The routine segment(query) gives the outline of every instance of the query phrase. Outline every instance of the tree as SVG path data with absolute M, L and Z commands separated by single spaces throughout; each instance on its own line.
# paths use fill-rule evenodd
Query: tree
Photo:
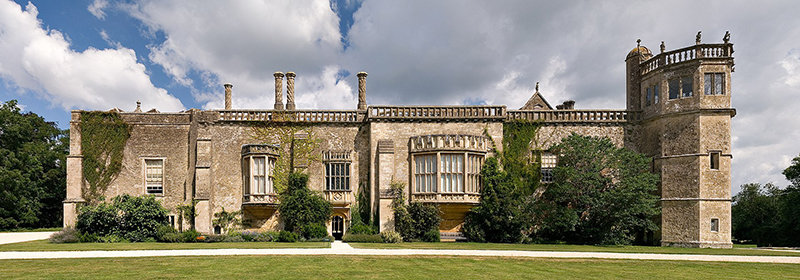
M 15 99 L 0 105 L 0 183 L 3 189 L 0 193 L 0 229 L 9 229 L 21 227 L 53 227 L 60 226 L 63 208 L 62 203 L 66 194 L 66 157 L 68 153 L 69 141 L 67 132 L 59 129 L 55 123 L 47 122 L 41 117 L 32 112 L 22 113 Z
M 650 158 L 623 148 L 618 148 L 607 138 L 581 136 L 574 133 L 552 149 L 559 155 L 558 166 L 554 169 L 555 181 L 544 192 L 542 198 L 535 202 L 533 214 L 537 216 L 538 229 L 534 236 L 541 239 L 561 240 L 574 243 L 605 244 L 630 244 L 634 239 L 637 232 L 658 230 L 652 218 L 660 212 L 657 206 L 658 197 L 652 193 L 656 191 L 658 176 L 649 172 Z
M 776 245 L 780 243 L 779 215 L 780 207 L 779 200 L 781 191 L 774 185 L 769 183 L 762 187 L 759 183 L 749 183 L 742 186 L 742 190 L 733 197 L 732 214 L 732 234 L 734 238 L 740 241 L 750 241 L 754 242 L 759 246 L 765 246 Z
M 280 204 L 278 208 L 280 215 L 284 222 L 285 230 L 299 233 L 305 226 L 318 225 L 323 225 L 330 217 L 333 211 L 331 204 L 320 195 L 313 192 L 307 187 L 308 175 L 294 172 L 289 174 L 288 179 L 288 186 L 280 195 Z
M 490 156 L 482 167 L 481 174 L 483 181 L 483 185 L 481 189 L 481 199 L 479 205 L 468 212 L 466 216 L 463 232 L 470 241 L 479 242 L 518 243 L 522 241 L 523 237 L 522 231 L 526 226 L 528 220 L 522 211 L 522 197 L 513 193 L 514 187 L 507 173 L 499 169 L 499 164 L 496 158 Z
M 442 219 L 437 206 L 419 202 L 405 203 L 404 193 L 405 183 L 393 182 L 390 185 L 390 190 L 393 196 L 391 206 L 394 213 L 395 231 L 401 235 L 404 241 L 411 242 L 418 240 L 428 242 L 439 242 L 439 227 Z

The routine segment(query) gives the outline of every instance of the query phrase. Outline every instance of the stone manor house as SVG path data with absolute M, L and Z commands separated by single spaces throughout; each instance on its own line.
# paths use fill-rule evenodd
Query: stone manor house
M 535 148 L 542 151 L 542 181 L 552 181 L 552 169 L 558 162 L 557 156 L 546 153 L 547 149 L 571 133 L 608 137 L 616 144 L 653 157 L 652 172 L 660 175 L 659 191 L 662 209 L 660 238 L 663 246 L 709 247 L 731 247 L 731 118 L 736 114 L 731 105 L 731 75 L 734 66 L 733 47 L 726 34 L 723 43 L 701 44 L 699 32 L 695 45 L 666 52 L 662 41 L 658 54 L 639 44 L 626 55 L 626 109 L 575 110 L 573 100 L 554 107 L 537 90 L 526 104 L 515 111 L 502 105 L 472 106 L 401 106 L 367 105 L 366 100 L 366 72 L 358 73 L 358 105 L 354 110 L 297 109 L 294 103 L 294 73 L 275 72 L 275 103 L 272 109 L 257 108 L 237 109 L 231 106 L 232 84 L 224 84 L 225 108 L 218 110 L 191 110 L 173 113 L 116 110 L 133 129 L 125 145 L 122 170 L 108 186 L 104 194 L 107 199 L 124 193 L 135 195 L 154 194 L 170 212 L 174 226 L 178 206 L 197 199 L 195 224 L 198 231 L 206 233 L 220 232 L 212 223 L 214 212 L 241 210 L 253 230 L 276 230 L 282 228 L 276 208 L 279 204 L 274 177 L 281 151 L 313 136 L 318 140 L 310 161 L 293 163 L 294 169 L 304 169 L 309 176 L 309 187 L 322 193 L 333 205 L 334 213 L 327 225 L 331 234 L 340 238 L 348 225 L 358 193 L 368 194 L 367 205 L 379 220 L 381 230 L 393 229 L 389 187 L 392 180 L 405 183 L 407 200 L 440 205 L 443 219 L 440 229 L 444 237 L 456 235 L 463 223 L 465 213 L 480 202 L 480 169 L 485 158 L 491 155 L 491 141 L 502 143 L 504 123 L 518 118 L 542 122 Z M 79 205 L 85 203 L 81 135 L 81 111 L 75 110 L 70 123 L 71 145 L 68 159 L 67 198 L 64 202 L 64 225 L 74 225 Z M 304 129 L 294 132 L 289 143 L 280 143 L 278 136 L 254 137 L 254 129 L 278 122 L 302 125 Z M 286 86 L 286 104 L 283 100 L 284 79 Z

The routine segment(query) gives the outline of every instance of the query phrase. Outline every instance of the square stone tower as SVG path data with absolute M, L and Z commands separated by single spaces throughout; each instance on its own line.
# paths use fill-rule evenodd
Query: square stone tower
M 634 145 L 639 151 L 653 157 L 653 172 L 661 176 L 659 188 L 662 209 L 660 238 L 663 246 L 731 248 L 731 240 L 731 120 L 736 111 L 731 106 L 731 88 L 730 77 L 734 67 L 733 48 L 727 32 L 721 44 L 703 44 L 698 31 L 695 45 L 666 52 L 662 41 L 659 53 L 654 55 L 648 48 L 638 45 L 627 56 L 627 110 L 641 111 L 641 119 L 638 125 L 638 139 Z

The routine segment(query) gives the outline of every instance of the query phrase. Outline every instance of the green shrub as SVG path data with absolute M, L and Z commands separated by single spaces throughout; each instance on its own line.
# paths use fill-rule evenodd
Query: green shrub
M 184 238 L 182 234 L 175 232 L 171 232 L 173 233 L 166 233 L 157 239 L 157 241 L 161 242 L 170 243 L 179 243 L 184 242 Z
M 364 224 L 361 220 L 357 220 L 356 222 L 351 223 L 350 227 L 348 227 L 347 232 L 349 234 L 365 234 L 369 235 L 374 234 L 373 228 L 371 226 Z
M 278 211 L 287 231 L 302 231 L 303 227 L 307 225 L 318 224 L 324 224 L 330 217 L 333 211 L 330 203 L 320 195 L 311 191 L 307 186 L 308 175 L 300 173 L 290 173 L 288 179 L 288 186 L 285 191 L 280 194 L 280 203 Z
M 97 242 L 106 243 L 125 243 L 130 242 L 129 240 L 125 238 L 115 234 L 111 234 L 111 235 L 102 236 L 98 237 Z
M 225 235 L 219 234 L 221 235 L 210 235 L 206 236 L 206 238 L 205 242 L 208 243 L 223 242 L 226 240 L 227 236 Z
M 302 233 L 303 237 L 310 240 L 311 239 L 320 239 L 324 238 L 328 236 L 327 228 L 324 225 L 320 224 L 310 224 L 302 227 Z
M 345 242 L 352 243 L 383 243 L 382 235 L 378 234 L 369 235 L 359 234 L 348 234 L 343 237 L 343 241 Z
M 83 233 L 79 233 L 79 241 L 82 243 L 88 243 L 95 242 L 99 242 L 99 238 L 97 234 L 91 234 Z
M 89 206 L 89 205 L 81 207 L 76 224 L 76 229 L 83 234 L 91 234 L 99 236 L 103 236 L 112 234 L 116 232 L 119 224 L 116 208 L 112 204 L 102 203 L 95 206 Z
M 440 242 L 440 231 L 437 229 L 432 229 L 426 232 L 425 232 L 421 239 L 424 242 Z
M 190 229 L 192 230 L 188 230 L 181 233 L 181 236 L 183 240 L 183 242 L 195 242 L 197 241 L 197 237 L 200 236 L 199 232 L 198 232 L 194 229 Z
M 293 232 L 283 230 L 278 233 L 277 242 L 297 242 L 298 238 L 297 234 Z
M 48 238 L 51 243 L 76 243 L 80 241 L 80 233 L 75 228 L 71 227 L 67 227 L 60 231 L 53 234 Z
M 223 242 L 246 242 L 241 235 L 234 235 L 232 236 L 228 236 L 224 238 Z
M 156 236 L 156 240 L 162 242 L 173 242 L 171 241 L 164 241 L 164 237 L 168 235 L 173 235 L 178 233 L 176 229 L 171 226 L 167 225 L 162 225 L 158 227 Z
M 158 239 L 159 227 L 168 224 L 167 212 L 153 196 L 132 196 L 126 194 L 112 198 L 112 203 L 103 202 L 95 206 L 85 206 L 81 208 L 75 228 L 83 234 L 90 234 L 98 236 L 98 241 L 102 240 L 106 242 L 119 239 L 115 237 L 106 237 L 111 235 L 115 235 L 123 240 L 138 242 L 149 240 Z
M 385 243 L 402 243 L 403 240 L 401 235 L 400 234 L 396 232 L 391 230 L 387 230 L 380 233 L 381 240 Z
M 252 241 L 257 242 L 271 242 L 275 241 L 276 237 L 274 232 L 261 232 L 254 236 L 254 237 Z

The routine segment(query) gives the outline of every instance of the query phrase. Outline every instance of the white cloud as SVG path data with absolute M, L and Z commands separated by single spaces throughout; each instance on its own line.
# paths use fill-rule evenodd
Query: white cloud
M 89 6 L 88 7 L 88 11 L 97 18 L 102 20 L 105 19 L 106 14 L 103 10 L 107 8 L 109 4 L 108 0 L 96 0 Z
M 796 86 L 800 85 L 800 48 L 796 48 L 789 52 L 784 59 L 778 63 L 785 69 L 786 73 L 785 79 L 785 83 L 790 86 Z
M 62 33 L 56 30 L 44 30 L 37 18 L 38 12 L 35 6 L 29 3 L 24 10 L 16 3 L 0 0 L 0 76 L 20 92 L 31 91 L 66 109 L 107 109 L 118 106 L 124 109 L 134 109 L 136 100 L 156 106 L 163 111 L 175 111 L 184 109 L 181 102 L 164 90 L 154 86 L 145 72 L 145 66 L 137 62 L 134 50 L 124 48 L 99 50 L 91 47 L 82 52 L 73 51 Z

